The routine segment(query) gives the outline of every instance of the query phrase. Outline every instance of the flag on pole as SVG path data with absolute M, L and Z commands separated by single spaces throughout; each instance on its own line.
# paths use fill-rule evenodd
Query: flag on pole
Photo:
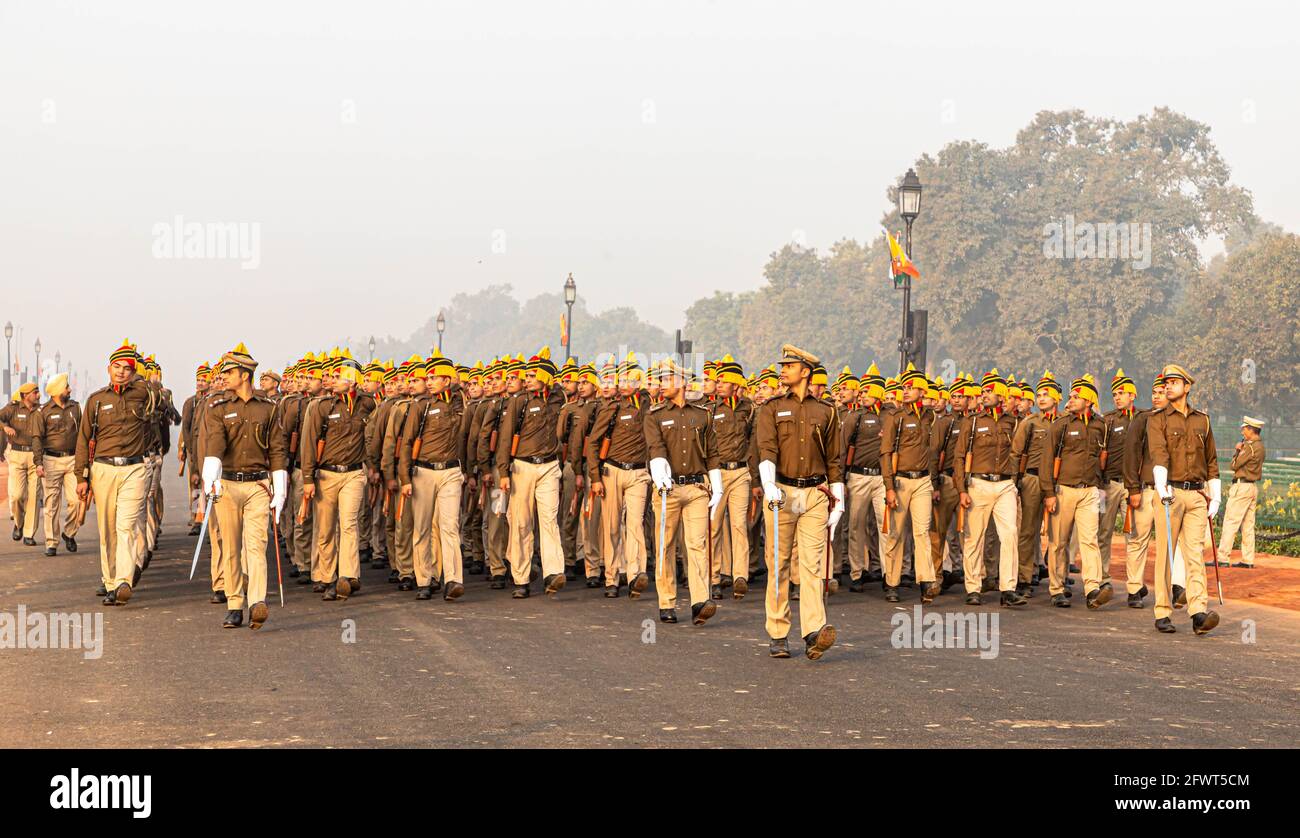
M 889 231 L 882 228 L 887 240 L 890 252 L 891 272 L 897 286 L 904 275 L 919 279 L 919 271 L 907 256 L 903 248 Z
M 560 341 L 561 345 L 567 348 L 569 347 L 569 339 L 566 316 L 562 314 L 560 318 L 561 322 L 560 327 L 561 340 Z

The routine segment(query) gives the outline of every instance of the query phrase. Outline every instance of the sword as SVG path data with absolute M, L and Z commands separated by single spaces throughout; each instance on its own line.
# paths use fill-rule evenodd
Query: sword
M 1172 497 L 1168 498 L 1161 497 L 1161 502 L 1164 508 L 1166 523 L 1166 537 L 1170 579 L 1170 584 L 1172 584 L 1172 580 L 1174 565 L 1174 549 L 1172 541 L 1171 506 L 1173 501 Z M 1169 593 L 1172 606 L 1172 588 Z
M 666 578 L 663 570 L 665 559 L 666 510 L 667 492 L 660 487 L 659 491 L 661 498 L 661 512 L 659 526 L 658 552 L 657 577 L 661 581 Z
M 779 596 L 780 592 L 779 581 L 779 511 L 781 504 L 777 501 L 770 501 L 767 506 L 773 513 L 773 541 L 772 563 L 775 605 L 779 605 Z
M 283 583 L 282 578 L 281 559 L 278 544 L 279 539 L 278 524 L 274 518 L 272 520 L 275 543 L 275 549 L 277 569 L 277 578 L 279 589 L 280 605 L 284 607 Z
M 1214 537 L 1213 522 L 1213 518 L 1209 516 L 1207 506 L 1207 521 L 1209 528 L 1209 532 L 1213 558 L 1216 572 L 1216 582 L 1219 602 L 1222 606 L 1224 602 L 1217 552 L 1217 545 Z M 1209 498 L 1205 496 L 1208 502 Z
M 189 579 L 192 581 L 197 565 L 198 560 L 204 541 L 204 537 L 208 527 L 208 518 L 211 511 L 213 500 L 213 495 L 206 495 L 207 498 L 202 520 L 201 527 L 192 563 Z

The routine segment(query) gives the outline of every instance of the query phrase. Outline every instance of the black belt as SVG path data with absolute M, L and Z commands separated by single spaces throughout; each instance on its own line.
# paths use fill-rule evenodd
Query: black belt
M 788 477 L 778 474 L 776 479 L 778 483 L 796 488 L 806 488 L 818 486 L 826 482 L 828 477 L 821 475 L 802 478 L 794 478 Z
M 895 477 L 902 477 L 910 479 L 917 479 L 930 476 L 928 471 L 900 471 L 895 473 Z
M 132 457 L 96 457 L 95 462 L 108 465 L 119 466 L 127 466 L 139 464 L 144 462 L 144 456 L 134 456 Z
M 940 474 L 945 476 L 952 477 L 954 476 L 954 468 L 949 468 L 941 470 Z
M 691 474 L 689 475 L 676 475 L 672 477 L 673 482 L 679 485 L 684 485 L 703 484 L 708 480 L 705 474 Z
M 222 469 L 222 479 L 237 482 L 250 482 L 265 480 L 270 474 L 266 471 L 255 471 L 249 472 L 231 471 Z
M 558 455 L 553 454 L 545 456 L 517 456 L 513 458 L 519 460 L 536 465 L 540 465 L 552 462 L 558 459 Z
M 971 473 L 970 477 L 989 482 L 999 482 L 1012 479 L 1011 475 L 1007 475 L 988 473 Z
M 1039 470 L 1036 466 L 1035 468 L 1028 468 L 1025 470 L 1025 474 L 1036 476 L 1038 476 Z
M 1079 483 L 1077 484 L 1058 484 L 1058 486 L 1062 486 L 1067 488 L 1076 489 L 1097 488 L 1095 484 L 1087 483 Z
M 44 452 L 44 456 L 57 458 L 75 456 L 75 450 L 63 452 L 47 451 Z
M 738 462 L 724 462 L 720 464 L 720 468 L 724 470 L 734 470 L 747 467 L 749 463 L 740 461 Z
M 424 469 L 436 471 L 461 467 L 461 462 L 458 458 L 446 461 L 414 461 L 414 465 Z
M 1242 478 L 1233 478 L 1232 481 L 1233 484 L 1240 483 L 1255 483 L 1256 481 L 1252 479 Z
M 31 445 L 24 445 L 15 443 L 11 443 L 9 446 L 10 449 L 17 451 L 26 452 L 30 452 L 33 450 Z
M 347 473 L 361 469 L 363 466 L 362 462 L 354 464 L 348 465 L 319 464 L 316 469 L 339 473 Z
M 1203 489 L 1205 485 L 1204 481 L 1188 481 L 1174 482 L 1170 481 L 1168 485 L 1173 488 L 1181 489 L 1187 491 L 1199 491 Z
M 150 457 L 156 456 L 160 453 L 158 449 L 155 449 L 146 451 L 145 456 Z
M 646 463 L 642 462 L 637 463 L 631 462 L 624 462 L 608 459 L 603 462 L 608 465 L 612 465 L 623 470 L 635 470 L 645 468 Z
M 1146 482 L 1141 482 L 1141 489 L 1144 490 L 1150 489 L 1154 489 L 1154 483 Z
M 854 474 L 869 476 L 878 476 L 882 473 L 880 467 L 848 466 L 847 471 Z

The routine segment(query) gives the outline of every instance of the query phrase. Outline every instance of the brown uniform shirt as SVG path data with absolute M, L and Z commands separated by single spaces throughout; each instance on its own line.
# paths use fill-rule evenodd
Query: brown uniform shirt
M 1154 481 L 1151 457 L 1146 442 L 1147 423 L 1153 411 L 1149 409 L 1137 411 L 1126 432 L 1123 471 L 1123 478 L 1126 490 L 1130 495 L 1139 494 L 1145 485 L 1153 485 Z
M 600 481 L 600 447 L 607 436 L 610 440 L 608 459 L 625 463 L 647 463 L 648 457 L 644 428 L 644 414 L 652 407 L 649 394 L 643 390 L 628 396 L 619 396 L 604 403 L 598 411 L 592 433 L 588 437 L 584 450 L 590 480 L 593 484 Z
M 881 451 L 882 474 L 890 485 L 895 475 L 892 454 L 898 452 L 897 470 L 901 472 L 930 472 L 932 465 L 930 454 L 930 430 L 933 416 L 932 412 L 918 405 L 886 412 L 882 424 Z
M 522 392 L 509 406 L 502 419 L 498 442 L 496 465 L 500 477 L 508 477 L 512 457 L 557 457 L 560 453 L 560 444 L 557 437 L 558 417 L 564 405 L 564 394 L 560 387 L 548 387 L 536 393 Z M 510 453 L 515 434 L 519 437 L 516 451 Z
M 586 439 L 592 430 L 596 416 L 603 401 L 599 396 L 584 400 L 574 411 L 569 426 L 569 435 L 567 441 L 567 451 L 569 462 L 573 464 L 575 472 L 585 479 L 585 459 Z
M 95 457 L 139 457 L 145 454 L 152 439 L 155 426 L 151 426 L 149 419 L 155 408 L 155 393 L 141 380 L 132 380 L 119 390 L 111 385 L 90 394 L 83 411 L 83 419 L 77 441 L 75 468 L 80 482 L 88 482 L 89 446 L 92 437 L 96 440 Z
M 748 462 L 751 445 L 751 440 L 757 408 L 751 400 L 742 396 L 716 400 L 705 406 L 710 412 L 710 423 L 711 431 L 717 451 L 719 463 Z
M 365 394 L 345 395 L 331 393 L 313 404 L 305 416 L 302 437 L 302 468 L 305 474 L 314 474 L 318 465 L 349 466 L 364 462 L 378 470 L 378 460 L 371 460 L 365 446 L 366 422 L 374 409 L 375 401 Z M 316 443 L 320 439 L 325 440 L 319 463 L 316 456 Z
M 1164 466 L 1168 471 L 1169 483 L 1203 481 L 1219 478 L 1217 455 L 1209 417 L 1206 413 L 1189 407 L 1186 416 L 1170 404 L 1164 410 L 1153 412 L 1146 425 L 1147 443 L 1153 466 Z
M 1265 449 L 1261 441 L 1243 441 L 1239 450 L 1235 452 L 1231 462 L 1232 475 L 1234 480 L 1241 479 L 1258 482 L 1262 477 L 1262 465 L 1265 458 Z
M 668 462 L 673 477 L 700 475 L 720 467 L 712 426 L 711 412 L 707 406 L 687 401 L 680 407 L 672 401 L 664 400 L 645 413 L 643 424 L 648 456 L 652 459 L 662 458 Z
M 1090 486 L 1101 488 L 1100 454 L 1103 449 L 1104 423 L 1099 415 L 1090 411 L 1082 416 L 1067 413 L 1052 425 L 1050 439 L 1052 465 L 1040 470 L 1039 475 L 1044 495 L 1055 494 L 1057 485 L 1077 487 Z M 1059 476 L 1053 476 L 1054 462 L 1058 455 L 1061 459 Z
M 878 406 L 874 408 L 863 408 L 850 414 L 845 432 L 846 455 L 848 446 L 853 448 L 853 462 L 846 464 L 852 466 L 879 470 L 881 466 L 881 434 L 885 413 L 883 409 Z
M 964 459 L 965 448 L 957 446 L 957 439 L 960 433 L 962 424 L 967 417 L 965 413 L 944 413 L 936 416 L 931 426 L 931 456 L 933 461 L 931 471 L 936 476 L 942 472 L 953 473 L 958 459 Z
M 1115 481 L 1122 481 L 1123 475 L 1126 436 L 1132 431 L 1132 424 L 1137 412 L 1135 408 L 1124 410 L 1114 409 L 1103 415 L 1103 445 L 1106 452 L 1106 464 L 1103 474 L 1104 482 Z
M 825 476 L 831 484 L 843 482 L 843 453 L 841 449 L 842 436 L 837 415 L 833 407 L 810 396 L 801 400 L 793 392 L 767 401 L 758 411 L 755 432 L 758 459 L 772 461 L 776 465 L 778 477 L 801 478 Z
M 215 457 L 221 459 L 223 471 L 250 472 L 287 470 L 288 460 L 285 442 L 277 427 L 274 402 L 263 396 L 254 396 L 245 402 L 233 391 L 228 391 L 209 401 L 205 409 L 203 452 L 205 457 Z
M 1016 450 L 1025 457 L 1025 472 L 1041 475 L 1045 469 L 1050 470 L 1053 456 L 1050 442 L 1052 424 L 1060 418 L 1060 414 L 1055 412 L 1050 414 L 1034 413 L 1022 419 L 1017 427 L 1015 444 Z
M 381 474 L 385 480 L 398 480 L 399 448 L 401 433 L 407 415 L 415 401 L 415 396 L 401 396 L 395 400 L 384 416 L 384 425 L 380 438 L 380 453 L 379 458 Z M 372 417 L 371 422 L 379 421 Z
M 81 419 L 81 407 L 75 400 L 68 398 L 63 406 L 52 400 L 45 403 L 34 415 L 32 430 L 33 461 L 36 466 L 42 466 L 44 456 L 60 456 L 75 455 L 76 439 Z
M 477 417 L 478 427 L 476 434 L 471 427 L 471 444 L 476 444 L 475 462 L 480 474 L 486 475 L 494 469 L 495 460 L 494 442 L 499 442 L 500 432 L 500 421 L 506 406 L 512 399 L 511 395 L 504 393 L 485 399 Z M 495 432 L 499 440 L 494 441 L 492 437 Z
M 954 462 L 954 482 L 960 487 L 965 487 L 969 478 L 964 464 L 967 451 L 971 454 L 970 474 L 998 475 L 1002 477 L 1014 478 L 1018 470 L 1018 452 L 1015 446 L 1016 419 L 1011 413 L 986 408 L 975 414 L 963 417 L 959 424 Z
M 7 441 L 11 445 L 20 445 L 28 448 L 32 447 L 32 425 L 39 408 L 29 408 L 21 402 L 11 402 L 0 409 L 0 433 L 4 433 Z M 2 428 L 13 428 L 15 435 L 11 438 Z
M 420 440 L 419 461 L 444 463 L 457 460 L 464 464 L 468 429 L 468 414 L 463 396 L 449 392 L 416 397 L 407 405 L 398 443 L 399 463 L 397 473 L 399 481 L 404 485 L 410 482 L 414 457 L 414 442 Z

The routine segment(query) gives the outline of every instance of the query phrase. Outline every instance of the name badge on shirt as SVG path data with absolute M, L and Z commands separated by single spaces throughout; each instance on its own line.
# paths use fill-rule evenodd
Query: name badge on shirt
M 985 427 L 981 427 L 983 428 L 976 428 L 976 432 L 979 433 L 985 433 L 990 431 L 992 429 Z
M 98 408 L 101 410 L 112 410 L 115 406 L 111 404 L 103 404 Z
M 228 413 L 230 414 L 226 414 L 223 418 L 235 418 L 239 417 L 237 413 Z
M 542 408 L 534 406 L 529 409 L 529 413 L 535 412 L 539 412 Z
M 441 410 L 440 408 L 433 408 L 428 411 L 426 415 L 435 415 L 440 414 Z
M 1119 433 L 1123 431 L 1125 427 L 1126 426 L 1117 426 L 1113 428 L 1113 432 L 1115 433 Z
M 713 418 L 714 421 L 719 421 L 724 420 L 725 416 L 721 414 L 715 414 Z
M 907 428 L 913 428 L 917 427 L 917 425 L 914 421 L 913 423 L 906 423 L 904 427 Z
M 1081 432 L 1077 431 L 1071 431 L 1070 430 L 1069 435 L 1073 436 L 1077 436 Z
M 336 413 L 328 416 L 327 418 L 331 419 L 335 419 L 340 418 L 341 414 L 340 413 Z
M 52 414 L 50 417 L 51 420 L 53 420 L 61 418 L 61 414 Z
M 675 420 L 670 419 L 668 420 L 661 421 L 661 426 L 670 426 L 674 424 Z
M 781 411 L 776 414 L 778 418 L 779 417 L 791 416 L 792 411 Z
M 619 416 L 620 420 L 627 420 L 632 418 L 632 414 L 628 414 L 626 415 Z

